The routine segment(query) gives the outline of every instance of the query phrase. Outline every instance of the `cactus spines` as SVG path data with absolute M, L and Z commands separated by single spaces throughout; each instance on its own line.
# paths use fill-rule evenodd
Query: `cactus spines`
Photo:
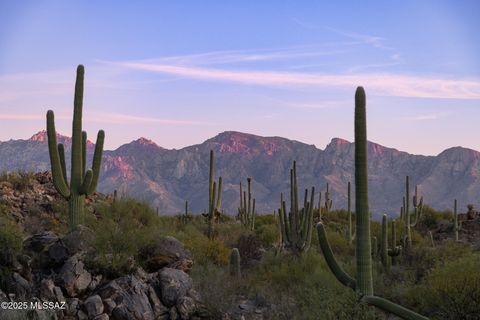
M 239 277 L 241 276 L 240 259 L 240 254 L 238 249 L 237 248 L 233 248 L 230 254 L 229 261 L 229 267 L 230 275 L 234 277 Z
M 53 181 L 55 188 L 68 202 L 69 211 L 68 222 L 70 230 L 74 229 L 78 224 L 82 224 L 84 220 L 84 202 L 85 196 L 91 195 L 95 190 L 98 182 L 104 141 L 104 130 L 98 132 L 92 165 L 91 169 L 86 170 L 86 145 L 87 137 L 86 132 L 82 131 L 83 88 L 84 78 L 84 68 L 82 64 L 77 67 L 74 100 L 74 107 L 72 133 L 71 170 L 70 183 L 67 182 L 64 148 L 63 144 L 57 144 L 54 116 L 54 112 L 50 109 L 47 113 L 47 125 L 48 145 Z
M 252 178 L 248 177 L 247 181 L 248 203 L 247 200 L 247 193 L 244 191 L 242 195 L 242 185 L 240 182 L 240 206 L 238 210 L 239 217 L 242 224 L 248 229 L 253 231 L 255 227 L 255 198 L 252 202 L 251 183 Z M 243 199 L 241 198 L 243 194 Z
M 221 203 L 222 191 L 222 177 L 220 176 L 218 180 L 218 193 L 217 190 L 217 186 L 214 180 L 214 154 L 213 150 L 210 150 L 210 162 L 209 169 L 210 167 L 209 176 L 209 210 L 206 215 L 208 224 L 208 229 L 207 234 L 209 239 L 214 239 L 214 225 L 218 217 Z
M 391 235 L 392 247 L 388 249 L 388 254 L 391 258 L 391 264 L 396 266 L 397 262 L 397 258 L 401 253 L 401 246 L 397 246 L 396 243 L 397 242 L 396 237 L 396 221 L 392 219 L 391 224 L 392 233 Z
M 458 218 L 457 207 L 457 199 L 454 199 L 454 225 L 455 237 L 455 241 L 459 242 L 459 232 L 461 229 L 461 223 Z
M 293 167 L 290 171 L 291 182 L 290 199 L 290 211 L 287 216 L 286 205 L 282 192 L 281 194 L 279 214 L 279 223 L 282 231 L 281 231 L 283 246 L 291 250 L 295 254 L 297 255 L 307 251 L 311 244 L 311 240 L 313 225 L 313 211 L 314 203 L 315 189 L 313 186 L 310 195 L 310 201 L 308 201 L 308 190 L 305 190 L 304 204 L 304 208 L 299 209 L 298 198 L 298 192 L 296 170 L 296 161 L 293 162 Z
M 354 279 L 344 272 L 339 266 L 332 253 L 325 234 L 325 230 L 324 226 L 321 222 L 317 224 L 317 228 L 320 245 L 328 266 L 340 282 L 358 292 L 361 297 L 361 301 L 380 308 L 403 318 L 415 320 L 420 319 L 424 320 L 429 319 L 390 301 L 373 295 L 373 284 L 370 229 L 370 213 L 368 209 L 368 182 L 367 159 L 366 112 L 366 104 L 365 93 L 362 87 L 358 87 L 355 96 L 355 173 L 356 213 L 356 279 Z M 349 279 L 356 281 L 346 281 Z

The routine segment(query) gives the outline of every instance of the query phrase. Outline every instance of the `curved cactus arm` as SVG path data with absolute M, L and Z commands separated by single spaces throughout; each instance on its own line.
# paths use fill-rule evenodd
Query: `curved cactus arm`
M 57 146 L 58 151 L 59 155 L 62 172 L 65 182 L 67 185 L 68 187 L 68 183 L 66 169 L 65 154 L 64 145 L 61 143 L 60 142 Z
M 328 266 L 338 280 L 344 285 L 356 291 L 356 280 L 349 275 L 341 268 L 337 262 L 329 244 L 324 226 L 322 222 L 319 222 L 317 225 L 318 236 L 320 247 L 324 256 Z
M 85 176 L 86 172 L 86 156 L 87 152 L 86 148 L 87 140 L 87 133 L 86 131 L 82 131 L 82 176 Z
M 57 144 L 56 133 L 54 119 L 54 114 L 52 110 L 47 111 L 47 132 L 49 153 L 51 162 L 51 168 L 54 185 L 56 189 L 64 198 L 68 198 L 70 195 L 70 191 L 67 183 L 64 177 L 62 170 L 62 166 Z
M 92 180 L 87 190 L 86 195 L 90 195 L 94 192 L 96 188 L 98 183 L 101 166 L 102 157 L 104 142 L 105 134 L 103 130 L 100 130 L 97 135 L 97 138 L 95 148 L 92 165 L 92 174 L 93 172 Z
M 84 179 L 81 186 L 80 185 L 79 191 L 78 189 L 79 194 L 86 195 L 92 183 L 93 175 L 93 173 L 91 169 L 88 169 L 86 172 Z
M 402 306 L 380 297 L 371 295 L 366 295 L 362 297 L 360 301 L 376 307 L 401 318 L 407 320 L 429 320 L 429 318 L 421 315 L 417 313 Z

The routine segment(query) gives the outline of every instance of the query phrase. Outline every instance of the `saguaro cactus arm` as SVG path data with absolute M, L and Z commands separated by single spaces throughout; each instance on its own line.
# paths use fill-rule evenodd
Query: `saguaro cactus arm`
M 407 320 L 428 320 L 430 319 L 417 313 L 402 306 L 380 297 L 371 295 L 366 295 L 361 298 L 361 301 L 373 306 L 377 307 L 383 310 Z
M 63 150 L 63 146 L 57 145 L 56 133 L 54 119 L 54 113 L 51 109 L 47 113 L 47 129 L 48 143 L 51 166 L 52 176 L 54 185 L 56 189 L 63 197 L 68 199 L 70 195 L 70 191 L 67 183 L 65 177 L 66 175 L 66 171 L 64 171 L 65 165 L 65 159 Z
M 325 228 L 322 222 L 317 223 L 317 230 L 320 247 L 324 256 L 328 266 L 337 279 L 344 285 L 356 291 L 356 280 L 346 273 L 340 266 L 336 260 L 329 243 L 326 234 Z

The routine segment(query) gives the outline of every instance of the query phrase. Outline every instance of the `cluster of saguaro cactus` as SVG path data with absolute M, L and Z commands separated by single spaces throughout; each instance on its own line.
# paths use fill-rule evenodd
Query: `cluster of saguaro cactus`
M 239 251 L 237 248 L 233 248 L 230 254 L 229 261 L 229 267 L 230 275 L 236 277 L 240 277 L 241 275 L 241 271 L 240 264 L 241 260 Z
M 374 296 L 372 266 L 370 224 L 370 215 L 368 201 L 368 182 L 367 159 L 366 113 L 366 104 L 365 93 L 362 87 L 358 87 L 355 96 L 355 168 L 356 218 L 356 279 L 347 274 L 338 264 L 329 245 L 324 226 L 322 222 L 317 224 L 318 235 L 320 246 L 328 266 L 340 282 L 358 292 L 361 297 L 361 301 L 380 308 L 388 312 L 405 319 L 429 319 L 390 301 L 376 296 Z
M 240 206 L 238 209 L 238 216 L 241 222 L 246 228 L 250 230 L 254 230 L 255 226 L 255 197 L 252 201 L 251 184 L 251 180 L 252 180 L 249 176 L 247 179 L 247 192 L 242 191 L 242 185 L 240 181 Z M 248 196 L 248 201 L 246 200 Z
M 396 221 L 392 219 L 391 224 L 391 239 L 392 245 L 391 243 L 391 248 L 388 249 L 388 254 L 391 258 L 391 265 L 396 265 L 397 263 L 397 257 L 401 254 L 402 248 L 401 246 L 397 246 L 396 231 Z
M 412 245 L 411 228 L 415 227 L 420 219 L 421 215 L 423 212 L 423 197 L 418 198 L 418 188 L 419 187 L 415 186 L 415 192 L 413 198 L 414 216 L 414 220 L 415 221 L 411 222 L 410 205 L 410 189 L 409 176 L 406 176 L 405 191 L 405 196 L 403 199 L 403 206 L 401 212 L 401 216 L 404 220 L 405 227 L 404 246 L 407 247 Z
M 279 212 L 279 221 L 281 233 L 282 245 L 297 255 L 307 251 L 310 247 L 313 227 L 313 212 L 315 192 L 315 188 L 313 186 L 310 195 L 310 201 L 308 201 L 308 189 L 305 190 L 304 203 L 304 207 L 299 210 L 296 164 L 294 160 L 293 167 L 290 171 L 290 180 L 291 184 L 290 197 L 290 210 L 287 216 L 286 205 L 282 192 L 281 196 Z
M 84 79 L 84 66 L 80 64 L 77 68 L 74 99 L 74 107 L 72 131 L 71 166 L 70 184 L 67 179 L 64 147 L 62 143 L 57 144 L 54 116 L 54 112 L 50 109 L 47 113 L 47 125 L 48 145 L 53 181 L 55 188 L 64 198 L 68 200 L 68 224 L 70 230 L 74 229 L 78 224 L 82 224 L 84 220 L 84 204 L 85 196 L 91 195 L 95 190 L 98 182 L 104 142 L 104 130 L 98 132 L 92 165 L 91 169 L 86 170 L 86 151 L 87 135 L 85 131 L 82 131 L 82 115 L 83 101 Z
M 454 227 L 455 237 L 455 241 L 459 241 L 459 231 L 460 231 L 462 227 L 461 220 L 460 222 L 458 218 L 457 207 L 457 199 L 454 199 L 454 212 L 453 210 L 454 216 Z
M 213 239 L 215 234 L 214 231 L 214 226 L 219 217 L 221 201 L 222 193 L 222 177 L 220 176 L 218 180 L 218 192 L 217 187 L 214 177 L 214 153 L 212 149 L 210 152 L 210 160 L 209 183 L 209 210 L 206 216 L 208 225 L 208 229 L 207 234 L 209 239 Z

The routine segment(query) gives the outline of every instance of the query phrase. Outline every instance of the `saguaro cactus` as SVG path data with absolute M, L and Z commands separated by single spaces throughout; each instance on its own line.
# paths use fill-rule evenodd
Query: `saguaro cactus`
M 423 196 L 418 200 L 418 188 L 416 184 L 413 198 L 414 216 L 414 222 L 411 222 L 411 217 L 409 205 L 410 205 L 410 189 L 409 176 L 406 176 L 406 193 L 404 199 L 404 208 L 405 234 L 407 241 L 407 246 L 411 246 L 412 244 L 411 228 L 414 228 L 417 224 L 423 211 Z
M 254 230 L 255 226 L 255 198 L 252 202 L 251 183 L 252 178 L 248 177 L 247 179 L 248 201 L 247 203 L 247 193 L 242 191 L 242 185 L 240 182 L 240 206 L 238 210 L 238 214 L 241 222 L 246 228 L 250 230 Z
M 355 96 L 355 181 L 356 203 L 356 280 L 347 274 L 338 264 L 333 254 L 327 239 L 324 226 L 321 222 L 317 224 L 318 235 L 320 246 L 328 266 L 340 282 L 358 292 L 361 297 L 361 301 L 380 308 L 386 311 L 405 319 L 429 319 L 392 302 L 374 295 L 373 288 L 372 265 L 370 234 L 370 215 L 368 203 L 368 183 L 367 160 L 366 111 L 366 103 L 365 93 L 362 87 L 358 87 Z
M 239 251 L 237 248 L 233 248 L 230 254 L 229 263 L 230 275 L 236 277 L 240 277 L 241 275 L 241 271 L 240 264 L 241 260 Z
M 389 267 L 388 254 L 388 231 L 387 220 L 387 216 L 385 213 L 382 218 L 382 231 L 381 235 L 382 239 L 381 246 L 381 261 L 384 268 L 388 271 Z
M 97 139 L 93 158 L 92 169 L 86 170 L 86 149 L 87 135 L 85 131 L 82 131 L 82 119 L 83 97 L 84 69 L 83 65 L 79 65 L 77 69 L 74 99 L 74 107 L 72 131 L 71 166 L 70 183 L 67 182 L 66 166 L 65 161 L 64 147 L 62 143 L 57 144 L 54 116 L 54 112 L 49 110 L 46 117 L 47 121 L 47 126 L 48 144 L 52 175 L 55 188 L 64 198 L 68 200 L 69 207 L 68 223 L 70 231 L 78 225 L 84 223 L 84 204 L 85 196 L 91 195 L 95 190 L 98 182 L 104 142 L 104 131 L 100 130 L 97 135 Z
M 283 246 L 290 250 L 295 254 L 299 254 L 307 251 L 310 248 L 313 225 L 313 212 L 315 192 L 315 188 L 313 186 L 310 195 L 310 201 L 308 201 L 308 189 L 305 190 L 304 203 L 304 208 L 299 209 L 298 202 L 297 173 L 296 175 L 296 161 L 293 162 L 293 167 L 290 171 L 291 188 L 290 197 L 290 211 L 287 217 L 286 208 L 286 204 L 283 198 L 283 192 L 281 195 L 279 214 L 279 221 L 281 232 Z
M 218 217 L 221 203 L 222 191 L 222 177 L 220 176 L 218 180 L 218 193 L 216 183 L 214 180 L 214 153 L 212 149 L 210 152 L 210 161 L 209 184 L 209 210 L 206 216 L 208 224 L 208 229 L 207 234 L 209 239 L 214 239 L 214 226 Z
M 351 203 L 351 184 L 349 180 L 347 187 L 347 205 L 348 223 L 349 223 L 348 228 L 348 239 L 349 243 L 352 243 L 355 238 L 355 234 L 353 232 L 352 222 Z
M 455 237 L 455 241 L 459 241 L 459 231 L 460 231 L 462 226 L 461 225 L 461 220 L 460 222 L 458 218 L 457 207 L 457 199 L 455 199 L 454 202 L 454 225 Z
M 190 218 L 190 216 L 188 212 L 188 201 L 185 201 L 185 211 L 183 216 L 182 217 L 182 221 L 184 225 L 187 225 Z

